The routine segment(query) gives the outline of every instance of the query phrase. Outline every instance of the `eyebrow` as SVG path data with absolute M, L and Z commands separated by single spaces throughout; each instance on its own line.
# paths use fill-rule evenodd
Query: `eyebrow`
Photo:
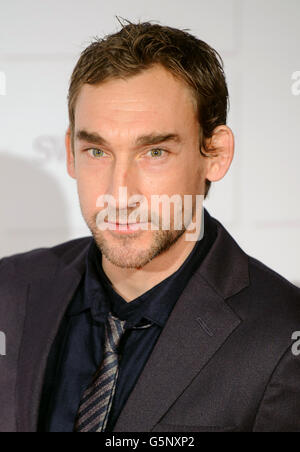
M 136 145 L 142 145 L 140 146 L 151 145 L 155 145 L 160 143 L 167 142 L 171 141 L 179 143 L 181 142 L 181 138 L 178 134 L 172 133 L 159 134 L 151 133 L 151 134 L 139 136 L 136 141 Z M 86 141 L 98 145 L 110 145 L 102 136 L 95 132 L 89 132 L 85 130 L 79 130 L 76 134 L 76 139 L 80 141 Z

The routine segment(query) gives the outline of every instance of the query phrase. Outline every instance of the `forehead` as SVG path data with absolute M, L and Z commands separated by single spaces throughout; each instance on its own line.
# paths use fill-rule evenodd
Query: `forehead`
M 136 127 L 150 121 L 152 126 L 159 125 L 182 127 L 196 119 L 196 109 L 194 96 L 191 89 L 181 80 L 174 77 L 172 73 L 160 66 L 155 66 L 137 75 L 124 79 L 112 79 L 97 85 L 83 85 L 78 96 L 75 108 L 75 118 L 76 128 L 84 126 L 98 128 L 105 126 L 123 126 L 130 125 Z

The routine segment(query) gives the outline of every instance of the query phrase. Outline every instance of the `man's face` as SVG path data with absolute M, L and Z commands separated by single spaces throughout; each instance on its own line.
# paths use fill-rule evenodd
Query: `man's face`
M 116 79 L 105 82 L 97 86 L 85 85 L 81 88 L 75 107 L 74 158 L 68 149 L 68 173 L 77 180 L 78 193 L 83 216 L 103 256 L 115 265 L 124 268 L 140 268 L 174 244 L 185 232 L 185 226 L 178 230 L 174 228 L 174 210 L 170 211 L 171 227 L 168 231 L 162 228 L 162 209 L 151 224 L 151 195 L 180 195 L 183 201 L 183 195 L 204 194 L 205 168 L 205 161 L 199 150 L 199 126 L 196 111 L 189 88 L 161 66 L 156 65 L 140 74 L 124 80 Z M 128 201 L 132 195 L 139 195 L 148 201 L 148 221 L 147 230 L 140 229 L 133 232 L 126 232 L 118 230 L 101 230 L 97 225 L 97 214 L 106 207 L 97 207 L 97 199 L 102 195 L 112 195 L 116 203 L 117 221 L 124 222 L 123 211 L 127 208 L 127 218 L 138 206 L 125 205 L 119 195 L 119 187 L 126 187 Z M 102 137 L 97 140 L 88 137 L 86 133 Z M 193 215 L 195 215 L 195 196 L 193 196 Z M 151 227 L 155 222 L 156 228 Z

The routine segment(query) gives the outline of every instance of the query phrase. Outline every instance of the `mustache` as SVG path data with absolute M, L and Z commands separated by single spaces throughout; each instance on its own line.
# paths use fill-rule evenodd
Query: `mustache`
M 138 211 L 130 209 L 126 210 L 120 210 L 116 211 L 115 209 L 107 210 L 106 208 L 107 212 L 104 218 L 104 221 L 109 221 L 115 223 L 136 223 L 140 222 L 151 221 L 152 223 L 159 224 L 160 218 L 155 211 Z M 100 209 L 94 216 L 94 221 L 96 221 L 99 215 L 104 209 Z

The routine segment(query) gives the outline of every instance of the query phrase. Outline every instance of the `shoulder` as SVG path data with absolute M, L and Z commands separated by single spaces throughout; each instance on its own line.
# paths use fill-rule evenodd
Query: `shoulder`
M 53 270 L 53 267 L 57 265 L 60 260 L 65 265 L 72 265 L 81 264 L 93 237 L 88 236 L 61 243 L 52 247 L 43 247 L 34 249 L 27 252 L 18 253 L 13 255 L 3 257 L 0 261 L 0 281 L 7 277 L 9 273 L 13 274 L 15 278 L 29 278 L 34 276 L 41 277 L 47 272 Z
M 211 217 L 212 221 L 217 225 L 217 238 L 215 245 L 212 249 L 215 258 L 210 259 L 210 264 L 217 268 L 218 272 L 218 282 L 223 282 L 227 287 L 231 281 L 231 285 L 236 285 L 238 280 L 242 280 L 240 287 L 241 291 L 237 293 L 242 297 L 248 297 L 252 304 L 257 306 L 261 309 L 274 309 L 277 305 L 288 310 L 291 307 L 296 310 L 300 308 L 300 288 L 261 261 L 246 253 L 219 221 Z
M 248 255 L 249 285 L 243 289 L 240 293 L 227 300 L 226 300 L 229 305 L 236 313 L 242 321 L 242 330 L 247 332 L 249 340 L 248 347 L 254 351 L 258 355 L 267 356 L 271 359 L 280 356 L 284 353 L 291 347 L 294 339 L 295 332 L 300 330 L 300 289 L 292 283 L 260 261 Z
M 296 309 L 300 309 L 300 288 L 272 269 L 257 259 L 251 256 L 248 256 L 249 268 L 249 275 L 250 289 L 258 295 L 258 299 L 263 299 L 268 300 L 267 307 L 271 306 L 274 308 L 278 304 L 287 310 L 291 304 Z
M 259 260 L 245 252 L 220 222 L 214 218 L 211 219 L 217 227 L 217 238 L 211 250 L 211 255 L 205 267 L 205 277 L 213 283 L 215 288 L 241 320 L 244 327 L 249 333 L 253 344 L 264 343 L 269 346 L 277 344 L 283 349 L 290 344 L 292 335 L 295 331 L 300 329 L 300 289 L 294 284 Z

